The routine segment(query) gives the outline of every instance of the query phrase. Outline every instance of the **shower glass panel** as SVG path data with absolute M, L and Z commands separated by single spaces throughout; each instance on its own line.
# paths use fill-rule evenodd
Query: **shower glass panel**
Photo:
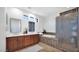
M 67 51 L 75 51 L 78 45 L 76 44 L 78 44 L 77 41 L 77 28 L 78 24 L 77 20 L 78 20 L 76 15 L 73 13 L 72 14 L 68 14 L 68 17 L 67 15 L 59 16 L 56 20 L 56 35 L 58 39 L 58 44 L 60 49 Z

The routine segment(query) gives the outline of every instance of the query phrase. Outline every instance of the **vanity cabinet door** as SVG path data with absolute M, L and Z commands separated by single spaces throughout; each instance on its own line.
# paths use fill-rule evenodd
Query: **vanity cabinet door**
M 36 35 L 33 35 L 34 44 L 35 43 L 37 42 Z
M 17 38 L 16 36 L 13 40 L 13 46 L 14 48 L 13 49 L 14 51 L 18 49 L 17 46 L 18 48 L 17 42 Z
M 31 35 L 30 38 L 30 43 L 31 45 L 34 44 L 34 35 Z
M 25 35 L 24 38 L 22 41 L 22 48 L 26 47 L 25 46 Z
M 7 40 L 6 45 L 6 50 L 9 51 L 15 51 L 17 48 L 17 38 L 15 37 L 9 37 L 11 38 L 7 38 L 6 42 Z
M 23 43 L 24 37 L 23 36 L 19 36 L 17 41 L 18 43 L 18 49 L 21 48 L 23 48 Z
M 37 42 L 36 42 L 37 44 L 40 40 L 40 39 L 39 35 L 36 35 Z
M 25 36 L 24 46 L 26 47 L 30 45 L 30 36 Z
M 34 43 L 38 43 L 39 41 L 39 35 L 33 35 L 33 37 Z

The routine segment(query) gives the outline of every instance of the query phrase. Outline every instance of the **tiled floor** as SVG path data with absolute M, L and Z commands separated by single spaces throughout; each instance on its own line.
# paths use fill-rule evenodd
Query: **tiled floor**
M 40 46 L 38 45 L 40 44 L 37 44 L 32 46 L 19 50 L 15 52 L 37 52 L 42 49 L 44 49 Z
M 27 48 L 22 49 L 15 52 L 62 52 L 62 51 L 57 49 L 45 44 L 40 42 L 39 44 L 34 45 Z
M 39 45 L 42 47 L 44 48 L 38 51 L 40 52 L 63 52 L 61 50 L 57 49 L 46 44 L 40 42 Z

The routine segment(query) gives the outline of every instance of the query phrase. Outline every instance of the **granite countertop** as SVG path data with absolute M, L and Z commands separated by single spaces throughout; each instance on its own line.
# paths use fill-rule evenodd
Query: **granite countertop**
M 41 34 L 43 33 L 30 33 L 24 34 L 20 33 L 22 34 L 6 34 L 6 37 L 14 37 L 19 36 L 30 35 Z

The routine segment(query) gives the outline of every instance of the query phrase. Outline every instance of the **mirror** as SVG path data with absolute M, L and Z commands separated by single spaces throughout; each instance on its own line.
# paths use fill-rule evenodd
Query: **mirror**
M 10 18 L 10 32 L 13 33 L 20 33 L 21 31 L 21 20 L 20 19 Z
M 33 22 L 29 21 L 29 32 L 34 32 L 35 30 L 35 22 Z

